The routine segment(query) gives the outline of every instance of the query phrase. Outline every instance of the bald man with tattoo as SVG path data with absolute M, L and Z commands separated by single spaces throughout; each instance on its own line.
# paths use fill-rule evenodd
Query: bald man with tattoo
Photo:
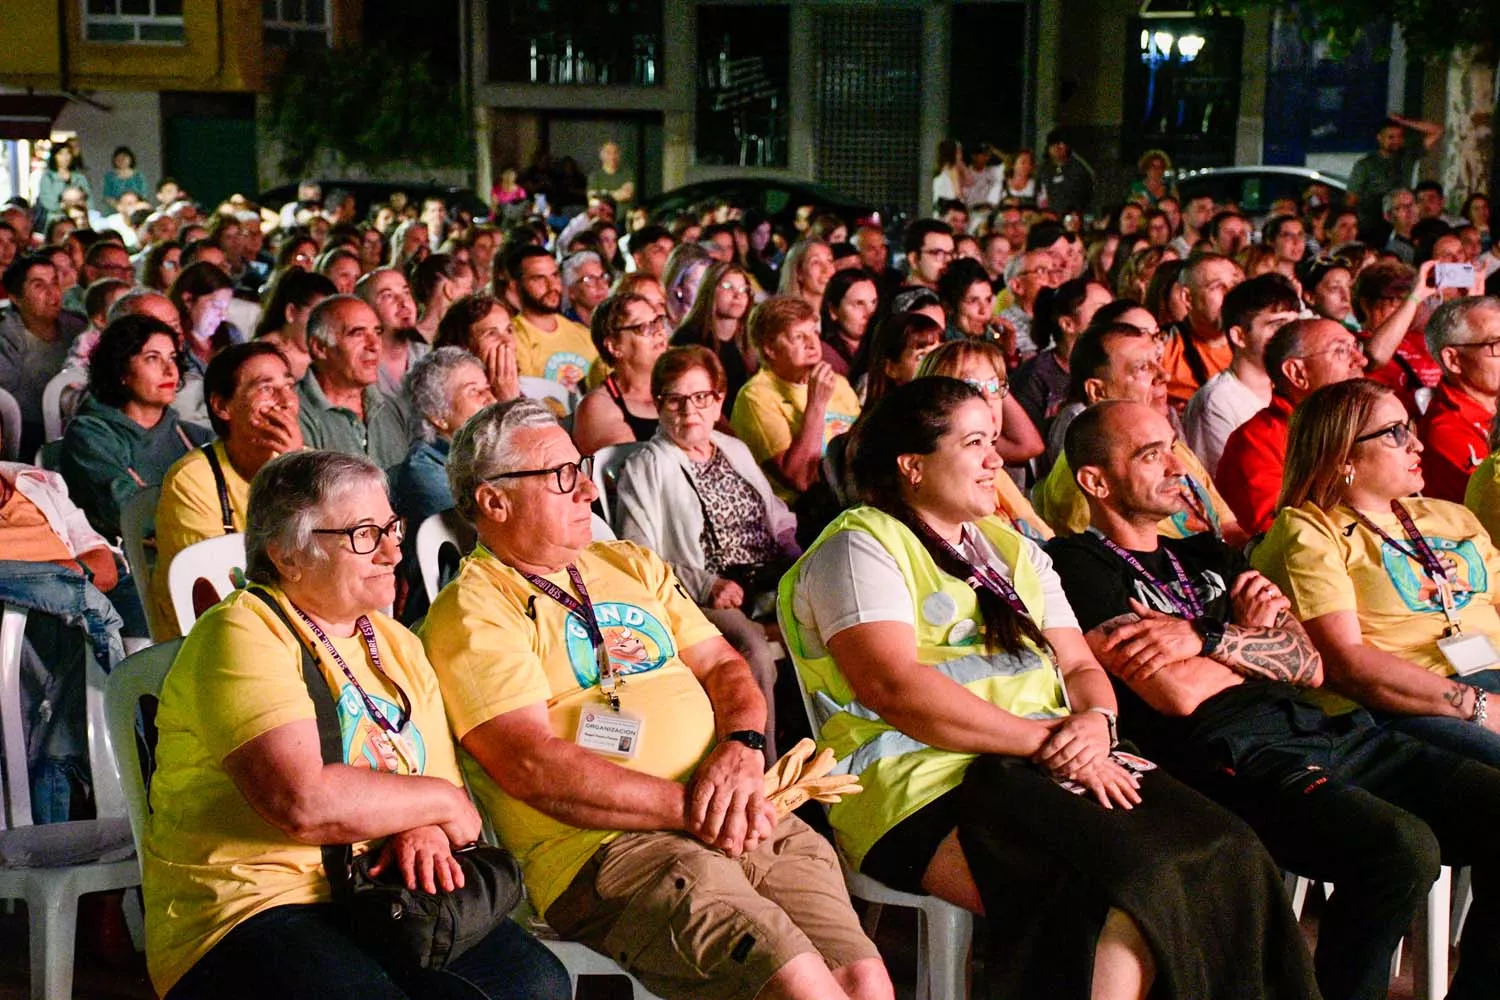
M 1119 734 L 1178 777 L 1237 813 L 1256 830 L 1280 866 L 1336 886 L 1321 920 L 1314 968 L 1326 1000 L 1386 997 L 1390 957 L 1443 864 L 1473 864 L 1476 895 L 1449 1000 L 1500 996 L 1500 867 L 1491 844 L 1500 824 L 1500 770 L 1376 726 L 1364 710 L 1332 719 L 1298 695 L 1322 683 L 1322 660 L 1276 585 L 1251 569 L 1242 555 L 1209 533 L 1176 540 L 1158 536 L 1157 525 L 1183 505 L 1182 468 L 1173 451 L 1173 426 L 1155 410 L 1129 401 L 1111 401 L 1086 409 L 1068 429 L 1064 451 L 1091 509 L 1091 526 L 1085 534 L 1054 540 L 1047 548 L 1086 638 L 1113 681 L 1120 704 Z M 1480 927 L 1472 923 L 1481 890 L 1486 897 Z

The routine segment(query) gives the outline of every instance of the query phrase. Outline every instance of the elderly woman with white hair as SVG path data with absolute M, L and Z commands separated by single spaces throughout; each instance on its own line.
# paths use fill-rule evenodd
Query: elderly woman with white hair
M 466 349 L 447 345 L 424 356 L 413 365 L 405 379 L 405 394 L 416 420 L 416 438 L 403 462 L 391 470 L 392 492 L 397 513 L 413 528 L 404 549 L 401 577 L 408 587 L 398 608 L 398 617 L 409 624 L 425 613 L 428 602 L 422 586 L 414 548 L 416 530 L 429 516 L 451 509 L 454 505 L 447 472 L 448 453 L 453 434 L 477 411 L 496 401 L 483 363 Z
M 439 971 L 397 971 L 385 953 L 354 937 L 324 871 L 322 845 L 351 845 L 356 856 L 377 851 L 376 871 L 392 870 L 412 891 L 451 892 L 464 880 L 454 852 L 477 840 L 482 823 L 464 788 L 436 677 L 418 640 L 379 609 L 392 603 L 403 522 L 390 508 L 384 474 L 365 458 L 328 452 L 297 452 L 268 462 L 252 483 L 245 536 L 250 589 L 238 591 L 205 614 L 185 641 L 164 683 L 157 720 L 157 764 L 142 849 L 148 967 L 155 989 L 165 997 L 361 996 L 390 998 L 466 994 L 491 998 L 571 996 L 565 971 L 542 945 L 507 919 Z M 339 718 L 341 763 L 325 762 L 310 684 L 326 684 Z

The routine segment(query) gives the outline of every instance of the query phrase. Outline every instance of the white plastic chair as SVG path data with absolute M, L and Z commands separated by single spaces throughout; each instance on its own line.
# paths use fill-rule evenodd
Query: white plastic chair
M 243 534 L 237 532 L 207 539 L 184 548 L 172 560 L 167 569 L 168 589 L 180 636 L 186 635 L 199 616 L 197 594 L 200 582 L 214 589 L 217 602 L 233 592 L 239 584 L 247 561 Z
M 561 383 L 549 379 L 532 376 L 520 376 L 518 380 L 521 394 L 525 397 L 538 400 L 553 400 L 561 406 L 564 415 L 571 415 L 576 408 L 577 396 Z
M 617 535 L 606 521 L 597 514 L 591 514 L 592 541 L 612 541 L 617 540 Z
M 27 615 L 24 610 L 6 607 L 0 617 L 0 737 L 5 749 L 5 830 L 0 831 L 0 852 L 13 857 L 29 855 L 38 859 L 35 867 L 0 867 L 0 899 L 22 899 L 27 903 L 30 959 L 30 996 L 35 1000 L 71 997 L 78 898 L 85 894 L 129 888 L 140 884 L 139 866 L 124 835 L 128 826 L 116 812 L 122 800 L 109 751 L 108 738 L 94 712 L 101 700 L 104 675 L 93 656 L 86 653 L 90 748 L 100 820 L 33 826 L 20 702 L 20 655 Z M 47 864 L 47 855 L 63 860 L 83 853 L 100 860 Z
M 127 658 L 110 673 L 104 692 L 104 713 L 114 752 L 126 810 L 138 857 L 149 809 L 147 777 L 137 736 L 137 718 L 143 698 L 158 699 L 167 674 L 184 640 L 175 639 L 148 648 Z
M 50 380 L 44 388 L 42 399 L 42 411 L 45 441 L 50 442 L 60 439 L 64 433 L 66 421 L 63 411 L 63 396 L 70 388 L 79 389 L 86 387 L 88 380 L 88 373 L 84 368 L 66 367 Z
M 120 524 L 123 547 L 133 580 L 153 631 L 152 640 L 159 640 L 160 623 L 151 623 L 153 605 L 150 598 L 149 585 L 154 569 L 154 550 L 147 552 L 148 526 L 153 525 L 161 490 L 159 485 L 145 488 L 130 498 L 120 507 Z
M 973 916 L 968 911 L 935 896 L 912 894 L 893 889 L 873 878 L 852 870 L 840 854 L 840 862 L 849 894 L 878 908 L 887 905 L 911 908 L 918 911 L 916 989 L 916 1000 L 964 1000 L 968 995 L 967 959 L 972 944 Z M 811 696 L 794 662 L 793 671 L 811 730 L 815 735 L 821 729 Z M 872 936 L 878 911 L 867 921 L 866 932 Z M 783 622 L 783 635 L 788 632 Z
M 442 584 L 441 574 L 443 553 L 451 548 L 460 558 L 472 547 L 473 529 L 468 527 L 454 510 L 450 510 L 429 516 L 418 528 L 415 543 L 416 555 L 423 583 L 429 602 L 436 598 Z M 465 535 L 472 541 L 469 545 L 464 544 Z
M 592 478 L 599 495 L 599 502 L 605 521 L 614 529 L 613 498 L 619 472 L 625 461 L 634 451 L 643 446 L 643 442 L 632 442 L 602 447 L 594 453 Z
M 0 460 L 17 461 L 20 454 L 22 420 L 19 405 L 14 396 L 4 389 L 0 389 Z

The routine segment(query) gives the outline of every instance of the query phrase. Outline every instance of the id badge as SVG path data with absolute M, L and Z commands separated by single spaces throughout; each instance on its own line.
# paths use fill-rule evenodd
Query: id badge
M 1123 751 L 1115 750 L 1110 753 L 1110 758 L 1122 768 L 1135 775 L 1141 775 L 1157 769 L 1157 765 L 1143 757 Z
M 1495 665 L 1500 660 L 1488 636 L 1478 633 L 1462 633 L 1457 635 L 1449 636 L 1438 639 L 1437 645 L 1447 661 L 1460 676 L 1467 676 Z
M 607 755 L 631 759 L 638 755 L 644 719 L 625 712 L 607 708 L 590 706 L 582 709 L 575 741 L 580 747 Z

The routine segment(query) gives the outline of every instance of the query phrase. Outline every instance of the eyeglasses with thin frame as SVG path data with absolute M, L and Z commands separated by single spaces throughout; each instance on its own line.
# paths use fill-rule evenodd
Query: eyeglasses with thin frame
M 728 280 L 725 280 L 718 285 L 720 289 L 736 295 L 749 295 L 751 291 L 749 285 Z
M 689 404 L 693 409 L 700 410 L 706 409 L 723 397 L 716 391 L 700 391 L 688 394 L 668 393 L 662 394 L 657 400 L 659 408 L 671 412 L 685 412 Z
M 1492 357 L 1500 356 L 1500 339 L 1491 339 L 1491 340 L 1451 344 L 1446 346 L 1458 348 L 1482 350 L 1487 356 Z
M 987 397 L 999 398 L 1003 399 L 1008 395 L 1010 388 L 1008 380 L 1003 380 L 998 377 L 994 377 L 985 380 L 975 379 L 964 379 L 967 384 Z
M 347 538 L 352 552 L 357 555 L 366 555 L 376 551 L 385 537 L 389 535 L 396 544 L 400 545 L 404 538 L 405 522 L 401 516 L 396 515 L 384 525 L 362 524 L 346 528 L 312 528 L 312 534 L 329 535 L 341 535 Z
M 567 462 L 554 467 L 507 472 L 489 477 L 484 482 L 492 483 L 502 480 L 547 475 L 554 475 L 558 493 L 565 495 L 573 493 L 577 488 L 580 481 L 591 478 L 594 464 L 594 456 L 586 456 L 575 462 Z
M 1372 432 L 1358 436 L 1354 440 L 1355 444 L 1372 441 L 1385 437 L 1389 437 L 1388 447 L 1403 448 L 1416 436 L 1415 422 L 1411 421 L 1394 423 Z
M 617 328 L 621 332 L 630 332 L 645 335 L 652 335 L 667 332 L 668 325 L 664 315 L 658 315 L 651 320 L 636 324 L 622 325 Z
M 940 248 L 922 248 L 918 254 L 936 257 L 942 259 L 950 259 L 955 256 L 955 252 L 951 250 Z

